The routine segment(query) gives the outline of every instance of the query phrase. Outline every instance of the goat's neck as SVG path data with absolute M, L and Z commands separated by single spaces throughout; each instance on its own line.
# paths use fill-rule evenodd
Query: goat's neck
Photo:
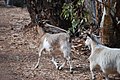
M 93 41 L 92 40 L 91 47 L 91 53 L 93 53 L 95 51 L 96 47 L 98 44 Z

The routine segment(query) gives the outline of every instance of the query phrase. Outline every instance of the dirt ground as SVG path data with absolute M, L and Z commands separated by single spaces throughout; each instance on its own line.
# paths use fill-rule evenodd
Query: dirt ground
M 39 40 L 38 35 L 34 28 L 29 28 L 31 29 L 24 30 L 24 26 L 30 23 L 30 18 L 26 8 L 17 8 L 15 7 L 9 8 L 2 5 L 3 4 L 1 0 L 0 3 L 0 80 L 90 80 L 90 74 L 88 56 L 89 58 L 89 53 L 84 50 L 82 50 L 77 53 L 73 53 L 74 57 L 73 60 L 74 66 L 74 70 L 73 74 L 70 74 L 68 69 L 70 68 L 67 66 L 62 70 L 60 71 L 55 69 L 55 66 L 51 63 L 50 58 L 51 60 L 50 56 L 46 55 L 43 56 L 40 61 L 40 65 L 37 69 L 33 70 L 32 69 L 36 63 L 37 62 L 38 54 L 35 53 L 37 53 Z M 58 56 L 58 60 L 62 59 L 62 57 L 60 56 Z M 100 80 L 99 77 L 98 80 Z

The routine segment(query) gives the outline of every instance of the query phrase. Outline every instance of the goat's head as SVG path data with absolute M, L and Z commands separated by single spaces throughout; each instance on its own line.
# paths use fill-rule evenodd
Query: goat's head
M 85 42 L 85 46 L 88 46 L 90 49 L 90 46 L 93 41 L 98 44 L 100 44 L 100 37 L 93 34 L 91 34 L 87 33 L 87 37 Z
M 89 34 L 87 34 L 87 37 L 85 42 L 85 46 L 90 46 L 91 42 L 92 42 L 91 35 Z

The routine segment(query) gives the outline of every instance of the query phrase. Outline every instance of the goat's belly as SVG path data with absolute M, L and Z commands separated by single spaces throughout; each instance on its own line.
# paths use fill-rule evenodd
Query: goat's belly
M 117 69 L 113 68 L 108 68 L 104 70 L 109 74 L 116 74 L 117 73 Z
M 61 55 L 63 53 L 58 49 L 54 49 L 52 53 L 54 55 Z

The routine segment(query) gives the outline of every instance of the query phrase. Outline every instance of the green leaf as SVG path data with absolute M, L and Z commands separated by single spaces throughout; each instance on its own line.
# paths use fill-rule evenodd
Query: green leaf
M 75 28 L 77 28 L 75 27 L 79 24 L 79 20 L 77 20 L 73 19 L 72 22 L 72 27 Z

